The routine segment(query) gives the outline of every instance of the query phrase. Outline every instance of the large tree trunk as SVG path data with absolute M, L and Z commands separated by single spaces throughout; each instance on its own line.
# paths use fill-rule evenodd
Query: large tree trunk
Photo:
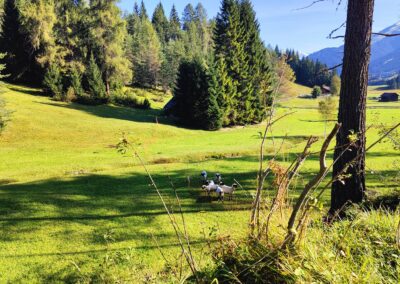
M 334 155 L 334 160 L 338 159 L 333 168 L 333 176 L 342 175 L 340 179 L 335 181 L 332 186 L 331 201 L 331 214 L 344 207 L 347 202 L 359 203 L 363 200 L 365 193 L 365 151 L 366 139 L 365 135 L 366 127 L 366 104 L 368 81 L 368 70 L 370 61 L 372 28 L 374 5 L 374 0 L 348 0 L 348 6 L 343 66 L 338 121 L 343 124 L 337 136 L 337 144 Z M 343 153 L 344 150 L 350 142 L 349 136 L 353 133 L 358 136 L 358 141 L 348 150 Z

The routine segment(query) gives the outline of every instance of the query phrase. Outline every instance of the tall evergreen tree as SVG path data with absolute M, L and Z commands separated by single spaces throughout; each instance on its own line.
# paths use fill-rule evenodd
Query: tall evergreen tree
M 0 40 L 0 52 L 5 53 L 6 55 L 3 61 L 6 65 L 5 73 L 10 74 L 9 79 L 12 81 L 33 83 L 41 80 L 37 75 L 37 68 L 35 60 L 35 53 L 31 45 L 26 36 L 22 31 L 20 20 L 20 11 L 16 0 L 5 0 L 4 5 L 4 12 L 3 16 Z
M 152 17 L 152 23 L 156 31 L 163 46 L 165 45 L 168 39 L 168 30 L 169 24 L 168 20 L 165 15 L 164 9 L 161 3 L 161 1 L 156 7 Z
M 245 61 L 246 57 L 242 40 L 244 35 L 244 33 L 240 24 L 240 10 L 238 1 L 234 0 L 223 0 L 221 10 L 218 15 L 216 21 L 216 27 L 214 36 L 216 57 L 218 58 L 223 57 L 225 62 L 228 76 L 230 83 L 233 87 L 234 93 L 226 94 L 227 98 L 230 103 L 228 109 L 230 109 L 230 113 L 224 112 L 226 116 L 224 119 L 227 125 L 234 125 L 240 123 L 240 120 L 238 110 L 240 109 L 239 104 L 242 100 L 240 87 L 244 71 L 247 72 L 248 67 Z
M 176 105 L 174 110 L 174 114 L 181 119 L 182 123 L 190 126 L 208 130 L 216 130 L 220 128 L 222 124 L 222 115 L 216 98 L 213 93 L 210 97 L 209 88 L 209 79 L 206 68 L 200 60 L 197 59 L 183 62 L 180 67 L 175 94 Z
M 129 46 L 131 56 L 131 60 L 134 70 L 134 83 L 140 86 L 153 87 L 157 86 L 160 80 L 161 56 L 161 46 L 160 41 L 154 28 L 150 21 L 147 19 L 139 19 L 136 22 L 133 35 L 131 35 Z
M 178 13 L 176 9 L 175 5 L 173 5 L 170 14 L 169 23 L 168 36 L 168 40 L 177 40 L 179 37 L 180 39 L 181 31 L 181 25 Z
M 185 6 L 182 18 L 183 26 L 183 30 L 187 31 L 189 28 L 189 24 L 195 20 L 195 11 L 192 5 L 190 4 L 189 4 Z
M 164 49 L 163 55 L 163 59 L 161 67 L 160 77 L 161 85 L 165 91 L 174 89 L 178 71 L 181 62 L 185 56 L 185 51 L 184 44 L 181 40 L 177 39 L 178 40 L 170 40 L 166 45 Z
M 96 62 L 95 57 L 91 54 L 85 76 L 86 78 L 86 82 L 89 93 L 91 97 L 92 101 L 100 101 L 105 99 L 107 94 L 106 93 L 106 87 L 103 81 L 102 74 L 101 70 Z
M 141 2 L 140 11 L 139 15 L 141 19 L 149 19 L 145 5 L 143 0 Z

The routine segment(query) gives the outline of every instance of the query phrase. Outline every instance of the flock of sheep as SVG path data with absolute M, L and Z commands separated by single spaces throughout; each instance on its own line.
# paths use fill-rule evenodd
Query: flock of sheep
M 224 199 L 225 194 L 227 194 L 228 195 L 230 200 L 232 199 L 234 193 L 238 186 L 235 182 L 232 186 L 228 186 L 223 183 L 221 175 L 217 173 L 214 180 L 208 180 L 207 177 L 207 172 L 203 170 L 201 174 L 203 183 L 202 188 L 204 190 L 205 190 L 208 196 L 211 196 L 212 193 L 215 192 L 217 196 L 219 201 L 223 201 Z

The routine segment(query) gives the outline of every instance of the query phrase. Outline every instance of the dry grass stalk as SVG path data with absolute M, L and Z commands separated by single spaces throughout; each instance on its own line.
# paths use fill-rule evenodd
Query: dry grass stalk
M 258 238 L 261 238 L 263 232 L 265 232 L 265 237 L 268 241 L 268 234 L 270 221 L 274 213 L 282 207 L 285 201 L 286 196 L 289 188 L 293 180 L 297 174 L 306 159 L 310 154 L 310 149 L 313 144 L 319 140 L 314 137 L 310 137 L 303 151 L 293 163 L 287 168 L 285 172 L 279 171 L 278 173 L 279 175 L 276 180 L 277 191 L 274 199 L 268 214 L 265 222 L 261 230 L 259 231 Z M 272 163 L 272 167 L 276 167 L 276 163 Z
M 169 209 L 160 191 L 146 165 L 141 157 L 133 145 L 124 137 L 120 141 L 117 146 L 119 152 L 125 153 L 129 150 L 132 151 L 132 155 L 138 159 L 141 165 L 145 171 L 150 181 L 152 186 L 155 190 L 162 203 L 166 213 L 167 213 L 171 225 L 172 225 L 182 253 L 185 257 L 187 264 L 188 264 L 193 276 L 195 277 L 196 283 L 200 283 L 198 276 L 198 269 L 191 250 L 190 241 L 188 236 L 181 206 L 178 196 L 178 203 L 183 220 L 184 234 L 175 218 L 174 214 Z M 186 242 L 186 246 L 183 240 L 184 238 Z

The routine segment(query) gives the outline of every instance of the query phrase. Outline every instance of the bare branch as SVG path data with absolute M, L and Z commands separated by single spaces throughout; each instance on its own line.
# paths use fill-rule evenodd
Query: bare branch
M 326 162 L 326 155 L 329 145 L 338 132 L 342 124 L 337 123 L 329 135 L 324 142 L 320 154 L 320 170 L 318 174 L 306 185 L 297 202 L 288 223 L 288 234 L 284 242 L 283 247 L 287 246 L 290 243 L 294 240 L 296 236 L 296 231 L 295 233 L 294 227 L 298 213 L 305 203 L 309 193 L 312 189 L 320 184 L 322 180 L 325 176 L 328 169 Z
M 388 37 L 393 37 L 400 36 L 400 33 L 393 34 L 381 33 L 371 33 L 374 35 Z
M 316 0 L 314 1 L 308 5 L 304 7 L 296 9 L 294 10 L 297 11 L 307 9 L 313 6 L 318 3 L 326 1 L 327 0 Z
M 343 63 L 341 63 L 339 64 L 329 68 L 325 68 L 320 71 L 317 75 L 319 75 L 323 73 L 325 73 L 340 67 L 343 66 Z
M 327 38 L 329 39 L 333 39 L 333 37 L 332 37 L 334 33 L 335 33 L 346 25 L 346 22 L 343 22 L 339 27 L 331 31 L 331 32 L 328 36 Z

